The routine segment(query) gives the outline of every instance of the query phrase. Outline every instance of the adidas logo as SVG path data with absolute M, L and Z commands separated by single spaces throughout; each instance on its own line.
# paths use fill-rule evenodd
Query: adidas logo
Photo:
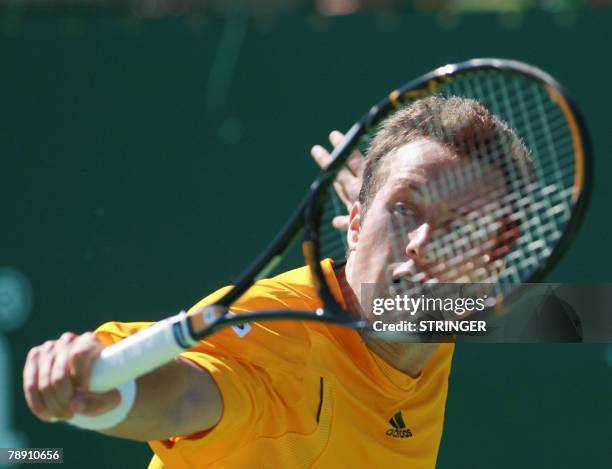
M 408 438 L 413 436 L 411 430 L 407 428 L 405 424 L 400 410 L 389 420 L 389 422 L 393 428 L 388 429 L 385 435 L 397 438 Z

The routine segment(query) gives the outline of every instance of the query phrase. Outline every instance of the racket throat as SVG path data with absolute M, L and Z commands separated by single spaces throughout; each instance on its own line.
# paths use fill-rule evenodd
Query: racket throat
M 209 305 L 189 315 L 189 319 L 190 331 L 194 339 L 200 338 L 204 335 L 205 331 L 209 331 L 213 328 L 215 323 L 225 316 L 232 314 L 227 307 L 219 305 Z M 206 333 L 207 336 L 210 333 Z

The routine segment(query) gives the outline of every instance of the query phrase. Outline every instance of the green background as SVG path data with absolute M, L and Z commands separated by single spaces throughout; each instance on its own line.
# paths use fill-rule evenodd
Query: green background
M 482 56 L 512 58 L 536 64 L 556 76 L 581 104 L 592 135 L 597 173 L 591 211 L 574 247 L 551 277 L 551 281 L 610 281 L 609 235 L 612 198 L 608 178 L 611 173 L 610 88 L 612 11 L 585 11 L 559 17 L 536 12 L 521 16 L 475 15 L 443 18 L 422 14 L 327 19 L 306 15 L 254 19 L 234 18 L 140 20 L 103 18 L 26 18 L 4 21 L 0 45 L 0 211 L 0 265 L 18 268 L 32 282 L 35 305 L 25 325 L 4 334 L 11 347 L 14 381 L 2 385 L 14 390 L 14 426 L 27 436 L 29 447 L 64 447 L 66 467 L 147 467 L 149 449 L 143 445 L 38 422 L 27 410 L 21 394 L 20 371 L 28 349 L 67 330 L 82 332 L 108 320 L 156 320 L 187 307 L 209 292 L 228 282 L 258 253 L 286 219 L 317 171 L 307 152 L 314 143 L 326 143 L 326 134 L 333 128 L 345 129 L 389 90 L 441 64 Z M 610 468 L 612 352 L 607 345 L 459 345 L 456 351 L 438 468 Z

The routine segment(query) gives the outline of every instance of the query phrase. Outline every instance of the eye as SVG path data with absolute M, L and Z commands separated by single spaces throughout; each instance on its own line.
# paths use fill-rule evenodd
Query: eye
M 436 220 L 436 225 L 441 228 L 443 228 L 450 232 L 458 231 L 461 227 L 460 218 L 461 209 L 457 207 L 450 206 L 446 204 L 442 204 L 437 207 Z
M 403 217 L 414 217 L 416 214 L 416 210 L 412 208 L 401 202 L 398 202 L 394 204 L 392 209 L 393 213 Z
M 454 232 L 459 232 L 462 227 L 462 224 L 457 220 L 452 220 L 447 224 L 449 231 Z
M 444 224 L 451 224 L 459 220 L 463 215 L 464 210 L 459 207 L 453 207 L 446 205 L 444 205 L 441 210 L 439 214 L 440 221 Z

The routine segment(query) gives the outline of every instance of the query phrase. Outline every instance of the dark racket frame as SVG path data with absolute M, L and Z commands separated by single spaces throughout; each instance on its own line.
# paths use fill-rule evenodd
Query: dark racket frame
M 516 61 L 500 59 L 474 59 L 465 62 L 441 67 L 416 79 L 393 91 L 374 106 L 351 127 L 344 139 L 333 151 L 331 164 L 316 177 L 304 199 L 284 227 L 268 247 L 235 282 L 233 288 L 219 300 L 199 313 L 190 315 L 183 313 L 160 322 L 139 333 L 105 349 L 95 365 L 92 374 L 91 387 L 92 391 L 104 391 L 115 387 L 122 382 L 144 374 L 169 361 L 198 341 L 226 327 L 247 322 L 270 320 L 304 320 L 325 322 L 359 329 L 364 327 L 364 321 L 346 312 L 336 300 L 327 284 L 320 264 L 321 256 L 320 244 L 322 211 L 332 183 L 361 138 L 395 109 L 415 100 L 435 93 L 441 87 L 466 74 L 482 71 L 490 71 L 521 75 L 539 84 L 562 111 L 570 130 L 575 160 L 575 172 L 572 215 L 549 257 L 535 269 L 529 278 L 522 279 L 523 283 L 540 281 L 550 272 L 567 250 L 581 225 L 589 200 L 593 173 L 590 141 L 581 113 L 572 99 L 552 77 L 538 68 Z M 230 313 L 230 308 L 258 279 L 266 276 L 282 258 L 285 252 L 303 232 L 302 248 L 305 262 L 311 269 L 317 290 L 325 307 L 317 311 L 273 310 L 236 314 Z

